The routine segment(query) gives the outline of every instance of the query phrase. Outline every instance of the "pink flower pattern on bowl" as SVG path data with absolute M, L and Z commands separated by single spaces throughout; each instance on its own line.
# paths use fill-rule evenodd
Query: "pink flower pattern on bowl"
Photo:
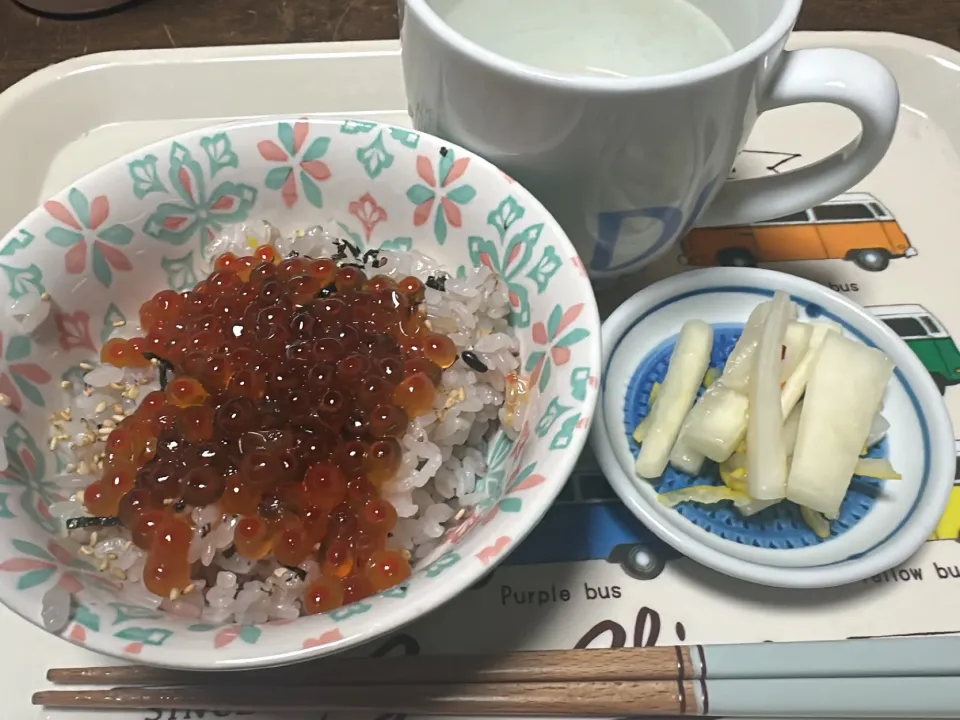
M 134 232 L 123 224 L 116 224 L 104 227 L 110 213 L 110 206 L 107 197 L 99 195 L 90 200 L 76 187 L 68 193 L 69 208 L 61 202 L 53 200 L 44 203 L 44 210 L 60 224 L 47 230 L 46 237 L 51 243 L 67 249 L 64 259 L 65 271 L 71 275 L 79 275 L 87 269 L 88 248 L 90 252 L 93 274 L 99 282 L 108 288 L 112 284 L 114 270 L 126 272 L 132 269 L 132 263 L 117 246 L 129 245 Z M 93 239 L 88 238 L 93 233 Z
M 461 207 L 471 202 L 476 196 L 476 190 L 472 185 L 462 184 L 457 187 L 453 187 L 465 174 L 471 162 L 471 157 L 455 158 L 455 151 L 451 148 L 441 147 L 439 152 L 438 173 L 435 172 L 432 160 L 427 155 L 419 155 L 416 160 L 417 173 L 424 184 L 419 183 L 410 187 L 407 191 L 407 198 L 416 205 L 413 218 L 414 226 L 419 227 L 427 223 L 436 205 L 433 228 L 434 236 L 438 245 L 443 245 L 448 237 L 449 227 L 461 228 L 463 223 Z
M 320 159 L 326 154 L 330 141 L 327 137 L 316 137 L 306 146 L 310 130 L 309 123 L 301 121 L 294 123 L 279 123 L 277 133 L 280 144 L 272 140 L 264 140 L 258 143 L 258 151 L 265 160 L 283 165 L 269 171 L 264 181 L 265 186 L 272 190 L 279 190 L 286 206 L 291 209 L 299 199 L 298 184 L 309 203 L 318 209 L 323 207 L 322 194 L 318 183 L 329 180 L 331 176 L 330 167 Z
M 350 203 L 348 207 L 348 212 L 360 221 L 364 229 L 367 242 L 369 242 L 374 228 L 379 224 L 389 219 L 386 212 L 369 193 L 365 193 L 359 200 Z

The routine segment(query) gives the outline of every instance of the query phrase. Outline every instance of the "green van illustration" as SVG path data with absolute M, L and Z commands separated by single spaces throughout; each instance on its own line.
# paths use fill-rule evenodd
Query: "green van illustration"
M 942 395 L 947 387 L 960 383 L 960 351 L 942 323 L 930 312 L 921 305 L 868 306 L 870 311 L 893 330 L 914 351 L 931 375 Z

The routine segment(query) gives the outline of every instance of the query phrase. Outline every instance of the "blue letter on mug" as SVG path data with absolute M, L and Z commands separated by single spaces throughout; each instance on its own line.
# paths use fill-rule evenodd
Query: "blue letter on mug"
M 690 216 L 684 221 L 683 214 L 678 208 L 670 206 L 654 207 L 634 210 L 598 213 L 597 236 L 597 244 L 590 266 L 591 270 L 614 272 L 634 269 L 650 259 L 666 245 L 678 239 L 689 232 L 706 205 L 721 177 L 717 176 L 704 187 L 693 206 Z M 624 220 L 646 218 L 661 221 L 661 233 L 653 244 L 636 256 L 616 266 L 611 266 Z
M 645 262 L 664 247 L 668 243 L 676 239 L 677 233 L 683 222 L 682 212 L 677 208 L 670 206 L 663 206 L 624 211 L 606 212 L 598 214 L 597 243 L 589 269 L 607 272 L 623 271 Z M 659 220 L 662 224 L 660 235 L 652 245 L 636 256 L 617 266 L 611 266 L 615 249 L 624 220 L 643 218 Z

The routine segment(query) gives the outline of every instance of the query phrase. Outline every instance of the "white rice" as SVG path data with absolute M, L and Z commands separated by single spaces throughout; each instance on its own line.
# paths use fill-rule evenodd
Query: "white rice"
M 428 277 L 446 277 L 445 291 L 426 287 L 425 304 L 429 326 L 453 339 L 459 353 L 470 349 L 489 370 L 479 373 L 460 359 L 443 373 L 433 412 L 414 419 L 401 442 L 404 450 L 400 470 L 382 491 L 398 512 L 398 521 L 387 546 L 408 551 L 414 560 L 425 558 L 439 547 L 445 533 L 484 497 L 473 490 L 486 471 L 485 452 L 491 436 L 501 428 L 514 436 L 522 419 L 525 385 L 519 377 L 518 345 L 508 325 L 509 306 L 506 286 L 486 267 L 468 270 L 464 278 L 449 277 L 436 261 L 418 252 L 380 252 L 378 269 L 368 271 L 398 279 L 412 274 L 425 283 Z M 193 586 L 176 598 L 158 598 L 140 583 L 146 554 L 130 542 L 127 530 L 114 527 L 63 531 L 75 543 L 80 556 L 122 583 L 122 600 L 198 621 L 252 623 L 299 617 L 301 591 L 320 570 L 313 558 L 300 565 L 306 579 L 271 560 L 252 562 L 232 552 L 237 517 L 224 514 L 214 505 L 190 510 L 195 535 L 188 555 L 193 564 Z M 156 370 L 137 371 L 102 365 L 88 369 L 83 386 L 65 390 L 64 407 L 70 409 L 68 419 L 59 418 L 53 428 L 51 444 L 68 469 L 55 480 L 71 498 L 50 507 L 51 514 L 62 522 L 86 515 L 81 490 L 95 480 L 107 433 L 99 429 L 132 412 L 145 394 L 159 387 Z M 267 223 L 235 226 L 226 230 L 211 243 L 210 257 L 229 251 L 241 256 L 252 254 L 252 245 L 270 242 L 283 256 L 293 251 L 313 257 L 333 256 L 338 250 L 335 238 L 319 227 L 286 238 Z M 64 599 L 53 596 L 46 601 L 51 624 L 63 621 Z M 139 333 L 129 325 L 115 331 L 115 336 L 131 337 Z

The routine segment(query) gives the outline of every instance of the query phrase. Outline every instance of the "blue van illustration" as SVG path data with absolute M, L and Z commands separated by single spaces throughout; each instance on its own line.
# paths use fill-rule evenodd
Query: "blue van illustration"
M 651 580 L 660 575 L 667 563 L 681 555 L 650 532 L 623 504 L 608 484 L 589 448 L 583 453 L 573 473 L 554 504 L 524 542 L 509 555 L 503 564 L 508 566 L 571 562 L 602 559 L 620 566 L 627 575 L 638 580 Z

